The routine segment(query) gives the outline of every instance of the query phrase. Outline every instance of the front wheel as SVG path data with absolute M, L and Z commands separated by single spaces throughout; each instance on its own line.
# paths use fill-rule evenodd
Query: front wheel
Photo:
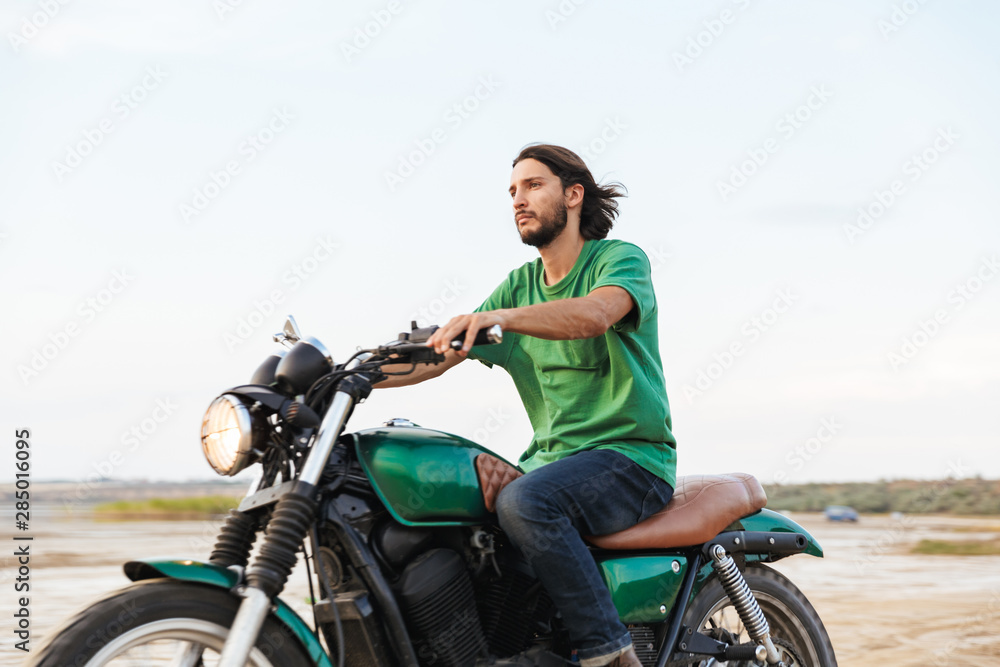
M 137 583 L 98 602 L 69 620 L 46 641 L 29 664 L 38 667 L 113 667 L 176 665 L 191 667 L 208 667 L 216 664 L 241 600 L 227 590 L 193 583 L 159 579 Z M 248 662 L 253 667 L 309 667 L 313 665 L 298 640 L 287 627 L 272 617 L 267 617 Z
M 821 620 L 811 604 L 792 582 L 775 570 L 759 564 L 748 564 L 743 576 L 767 619 L 772 637 L 784 641 L 776 644 L 786 667 L 836 667 L 837 663 L 832 645 Z M 738 643 L 750 642 L 749 636 L 717 577 L 713 576 L 699 593 L 685 613 L 683 622 L 686 626 L 720 639 L 728 631 Z M 702 667 L 719 664 L 713 660 L 696 663 Z

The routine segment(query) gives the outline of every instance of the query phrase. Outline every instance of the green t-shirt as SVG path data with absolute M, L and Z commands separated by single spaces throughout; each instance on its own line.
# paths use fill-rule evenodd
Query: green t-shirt
M 518 462 L 526 472 L 579 451 L 595 448 L 617 450 L 673 486 L 676 482 L 676 442 L 671 432 L 671 420 L 658 348 L 657 309 L 647 256 L 636 245 L 616 240 L 587 240 L 570 273 L 555 285 L 546 286 L 541 258 L 513 270 L 476 312 L 526 306 L 565 298 L 582 297 L 601 286 L 618 286 L 629 292 L 636 307 L 603 335 L 589 339 L 553 341 L 507 332 L 501 344 L 472 347 L 470 356 L 490 366 L 499 365 L 511 374 L 534 430 L 533 440 Z

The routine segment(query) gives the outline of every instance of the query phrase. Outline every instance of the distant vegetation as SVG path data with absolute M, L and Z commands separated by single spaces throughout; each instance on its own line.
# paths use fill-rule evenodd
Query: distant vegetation
M 917 554 L 942 555 L 1000 555 L 1000 539 L 985 541 L 953 541 L 931 540 L 921 540 L 910 552 Z
M 964 515 L 1000 515 L 1000 480 L 973 479 L 926 481 L 903 480 L 862 483 L 819 483 L 795 485 L 769 485 L 765 487 L 768 497 L 768 508 L 775 510 L 804 511 L 822 511 L 827 505 L 848 505 L 860 512 L 873 513 L 901 512 L 909 514 L 918 513 L 942 513 Z
M 94 510 L 97 515 L 103 518 L 144 518 L 167 519 L 195 519 L 228 514 L 229 510 L 238 506 L 241 498 L 214 495 L 209 496 L 169 499 L 158 498 L 138 501 L 119 501 L 97 505 Z
M 908 514 L 939 513 L 962 515 L 1000 515 L 1000 480 L 973 479 L 924 481 L 909 480 L 843 483 L 818 483 L 795 485 L 767 485 L 768 507 L 773 510 L 804 511 L 822 511 L 829 505 L 847 505 L 863 513 L 877 513 L 900 512 Z M 100 517 L 117 518 L 132 518 L 185 519 L 224 515 L 239 504 L 241 498 L 222 495 L 181 498 L 158 498 L 134 501 L 118 501 L 96 505 L 95 511 Z

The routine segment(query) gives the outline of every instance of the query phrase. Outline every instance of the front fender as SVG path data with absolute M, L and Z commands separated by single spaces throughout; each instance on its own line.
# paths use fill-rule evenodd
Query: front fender
M 143 560 L 127 562 L 123 568 L 126 575 L 132 582 L 155 578 L 167 578 L 210 585 L 230 590 L 240 583 L 240 577 L 238 573 L 227 568 L 211 563 L 189 560 Z M 332 667 L 332 663 L 314 633 L 298 614 L 285 604 L 280 598 L 275 598 L 276 609 L 274 615 L 299 639 L 309 655 L 318 667 Z

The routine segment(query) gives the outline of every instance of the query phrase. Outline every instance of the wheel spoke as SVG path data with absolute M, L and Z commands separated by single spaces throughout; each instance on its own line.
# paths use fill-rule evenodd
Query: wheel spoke
M 174 658 L 171 663 L 170 667 L 197 667 L 201 662 L 201 657 L 204 649 L 204 645 L 190 642 L 181 642 L 178 648 Z

